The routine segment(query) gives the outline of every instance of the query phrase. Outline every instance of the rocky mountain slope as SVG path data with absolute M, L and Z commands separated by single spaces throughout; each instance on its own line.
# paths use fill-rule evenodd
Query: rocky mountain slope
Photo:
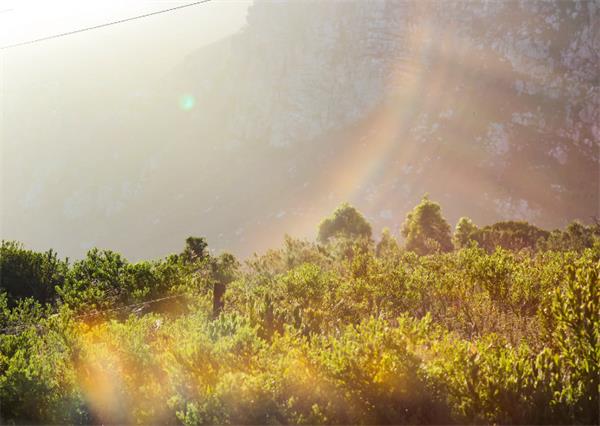
M 586 220 L 598 212 L 598 173 L 600 124 L 600 2 L 592 2 L 418 2 L 377 1 L 371 2 L 338 2 L 258 3 L 249 10 L 247 27 L 240 34 L 191 56 L 176 78 L 180 92 L 191 92 L 199 99 L 196 117 L 204 128 L 217 121 L 224 130 L 218 137 L 225 146 L 266 146 L 289 153 L 291 178 L 303 175 L 295 184 L 312 186 L 301 199 L 326 200 L 349 198 L 367 211 L 372 219 L 384 225 L 396 225 L 410 205 L 425 191 L 440 199 L 453 219 L 468 212 L 481 222 L 510 218 L 530 220 L 546 227 L 559 226 L 576 217 Z M 310 159 L 294 160 L 300 152 L 308 151 Z M 303 210 L 291 197 L 292 211 Z M 319 162 L 316 168 L 305 161 Z
M 248 10 L 247 25 L 237 34 L 193 53 L 156 86 L 138 91 L 112 113 L 115 120 L 103 119 L 102 131 L 91 136 L 94 162 L 101 158 L 110 163 L 111 174 L 101 183 L 80 178 L 62 192 L 59 211 L 51 220 L 74 229 L 69 248 L 77 247 L 87 231 L 86 242 L 119 248 L 132 257 L 160 255 L 149 247 L 178 247 L 186 235 L 207 235 L 211 246 L 247 255 L 250 247 L 270 247 L 285 233 L 313 237 L 318 221 L 342 201 L 354 203 L 379 228 L 387 225 L 396 231 L 406 213 L 425 192 L 441 203 L 450 222 L 469 214 L 480 225 L 507 218 L 528 220 L 545 227 L 559 227 L 576 218 L 586 221 L 599 214 L 600 102 L 600 1 L 423 2 L 387 1 L 314 1 L 257 2 Z M 143 137 L 144 150 L 129 148 L 126 139 Z M 62 155 L 66 165 L 73 154 L 67 150 Z

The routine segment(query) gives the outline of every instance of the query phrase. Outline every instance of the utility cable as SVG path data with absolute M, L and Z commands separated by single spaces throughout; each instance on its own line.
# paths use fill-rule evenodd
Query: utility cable
M 144 14 L 126 18 L 97 25 L 90 27 L 83 28 L 63 33 L 56 34 L 40 38 L 4 46 L 0 47 L 0 50 L 2 50 L 33 44 L 61 37 L 106 27 L 127 22 L 152 16 L 198 5 L 212 1 L 213 0 L 201 0 L 195 2 L 177 6 L 170 8 Z

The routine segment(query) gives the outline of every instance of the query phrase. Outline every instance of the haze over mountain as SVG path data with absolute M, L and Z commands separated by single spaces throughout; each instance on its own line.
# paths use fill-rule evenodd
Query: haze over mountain
M 82 38 L 74 52 L 58 52 L 66 61 L 20 78 L 20 86 L 10 83 L 16 71 L 7 59 L 3 101 L 2 238 L 18 239 L 34 247 L 53 247 L 66 255 L 79 257 L 91 246 L 114 248 L 133 258 L 160 256 L 179 249 L 187 235 L 205 235 L 212 247 L 248 256 L 250 250 L 276 245 L 285 232 L 313 238 L 318 221 L 344 200 L 355 204 L 378 229 L 386 225 L 396 232 L 406 213 L 425 192 L 441 203 L 451 224 L 467 213 L 480 225 L 503 219 L 522 219 L 552 229 L 577 218 L 587 221 L 599 211 L 600 77 L 600 1 L 440 2 L 333 2 L 305 1 L 301 2 L 259 2 L 249 7 L 246 25 L 234 34 L 195 50 L 158 74 L 144 66 L 161 53 L 104 43 L 86 44 Z M 90 61 L 68 62 L 69 53 L 84 51 Z M 119 61 L 114 61 L 113 51 L 121 52 Z

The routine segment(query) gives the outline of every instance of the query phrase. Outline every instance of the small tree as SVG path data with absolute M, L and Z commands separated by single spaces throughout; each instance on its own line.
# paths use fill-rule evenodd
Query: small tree
M 182 254 L 183 259 L 185 263 L 194 263 L 194 262 L 206 259 L 209 255 L 207 251 L 208 245 L 204 237 L 193 237 L 191 236 L 186 239 L 186 245 L 184 250 Z
M 600 230 L 598 223 L 595 223 L 589 226 L 585 226 L 576 220 L 572 222 L 563 230 L 555 230 L 551 232 L 547 239 L 542 240 L 538 245 L 539 248 L 548 250 L 567 251 L 571 250 L 581 252 L 585 249 L 593 247 L 595 242 L 599 240 Z
M 217 257 L 210 260 L 213 283 L 213 317 L 217 317 L 223 309 L 224 305 L 223 297 L 226 290 L 226 286 L 235 279 L 236 273 L 239 267 L 239 263 L 235 257 L 235 256 L 229 253 L 224 253 Z
M 217 257 L 211 255 L 208 250 L 208 245 L 204 237 L 190 237 L 186 238 L 186 245 L 184 250 L 180 256 L 189 271 L 208 279 L 212 286 L 213 298 L 213 317 L 217 317 L 223 309 L 224 305 L 223 297 L 226 290 L 227 284 L 234 280 L 239 267 L 239 263 L 233 254 L 228 253 L 224 253 Z
M 430 201 L 426 194 L 420 202 L 407 216 L 402 228 L 402 234 L 406 239 L 406 249 L 421 255 L 430 254 L 436 252 L 448 252 L 452 250 L 453 246 L 451 240 L 451 230 L 446 220 L 442 217 L 440 204 Z
M 388 228 L 384 228 L 382 231 L 381 238 L 376 247 L 376 255 L 382 258 L 384 257 L 397 255 L 400 253 L 400 249 L 396 240 Z
M 372 234 L 371 226 L 361 213 L 347 203 L 343 203 L 340 207 L 337 208 L 331 216 L 323 220 L 319 226 L 318 235 L 318 241 L 324 244 L 328 242 L 333 238 L 344 237 L 352 239 L 361 238 L 370 239 Z
M 544 241 L 549 237 L 550 233 L 524 221 L 506 221 L 495 223 L 476 230 L 472 233 L 471 238 L 477 242 L 479 246 L 492 253 L 498 246 L 508 250 L 517 251 L 524 249 L 529 249 L 534 250 L 537 246 L 541 246 Z
M 461 217 L 458 222 L 455 229 L 453 241 L 455 246 L 457 249 L 467 247 L 472 239 L 473 234 L 478 230 L 478 227 L 474 224 L 470 218 L 466 217 Z

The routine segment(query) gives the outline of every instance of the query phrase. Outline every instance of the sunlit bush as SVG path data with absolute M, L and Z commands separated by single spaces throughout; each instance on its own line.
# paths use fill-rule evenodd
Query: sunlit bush
M 286 237 L 284 247 L 253 258 L 240 268 L 233 256 L 171 256 L 159 261 L 130 263 L 115 253 L 94 251 L 65 270 L 65 282 L 56 288 L 57 300 L 46 303 L 31 297 L 15 299 L 6 291 L 0 293 L 0 393 L 3 423 L 249 424 L 428 424 L 471 423 L 521 424 L 594 423 L 598 417 L 600 312 L 599 247 L 570 251 L 511 251 L 499 248 L 490 253 L 474 245 L 452 252 L 422 256 L 399 249 L 391 240 L 379 249 L 359 239 L 321 245 Z M 222 309 L 215 311 L 215 284 L 226 286 Z

